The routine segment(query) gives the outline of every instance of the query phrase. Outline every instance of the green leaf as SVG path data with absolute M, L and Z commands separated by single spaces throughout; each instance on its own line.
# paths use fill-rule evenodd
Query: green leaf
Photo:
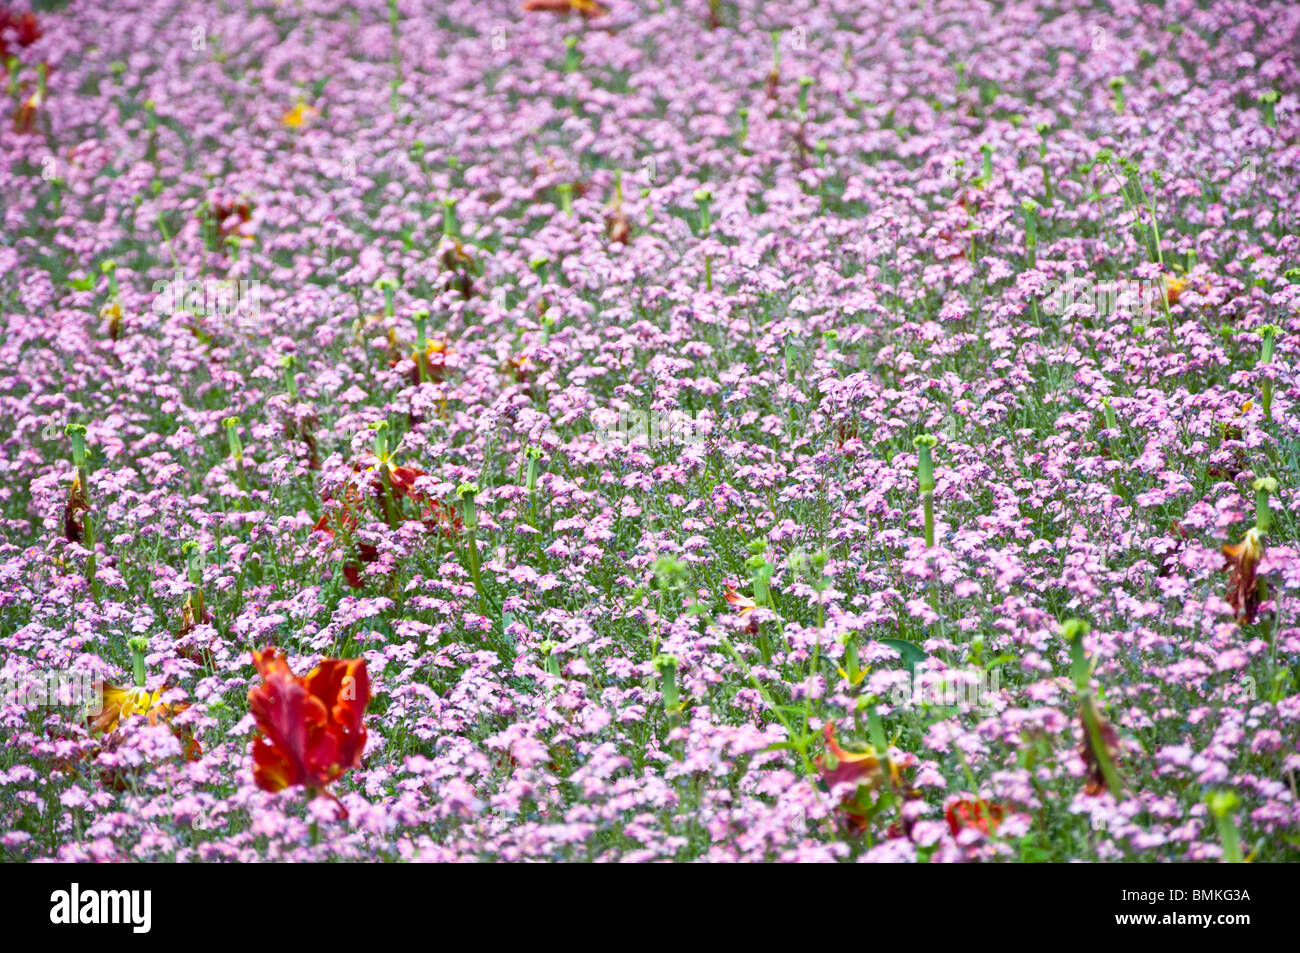
M 785 750 L 797 751 L 801 750 L 799 745 L 794 742 L 787 742 L 774 743 L 764 748 L 764 752 L 771 752 Z
M 876 639 L 881 644 L 889 646 L 899 652 L 910 675 L 914 674 L 916 665 L 928 657 L 927 653 L 914 643 L 905 640 L 893 638 Z

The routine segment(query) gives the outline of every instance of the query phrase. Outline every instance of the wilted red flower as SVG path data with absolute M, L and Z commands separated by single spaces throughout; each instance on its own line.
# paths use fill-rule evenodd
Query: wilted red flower
M 16 133 L 29 134 L 35 131 L 36 118 L 44 101 L 44 93 L 39 89 L 22 102 L 16 111 L 14 117 L 13 128 Z
M 751 615 L 758 607 L 756 602 L 752 599 L 742 595 L 732 586 L 728 586 L 724 596 L 726 603 L 738 609 L 739 618 L 745 619 L 748 615 L 747 631 L 751 634 L 756 634 L 758 630 L 758 620 Z
M 883 781 L 882 760 L 888 761 L 890 767 L 891 783 L 898 784 L 901 780 L 901 767 L 905 766 L 889 760 L 887 756 L 878 755 L 870 745 L 862 752 L 846 751 L 836 740 L 834 725 L 828 721 L 823 730 L 827 751 L 831 758 L 817 758 L 817 767 L 822 773 L 823 780 L 830 789 L 847 782 L 877 786 Z
M 64 510 L 64 534 L 67 541 L 74 543 L 81 543 L 84 535 L 82 515 L 90 511 L 89 504 L 78 474 L 75 471 Z
M 462 297 L 468 299 L 473 295 L 473 279 L 480 271 L 479 266 L 460 241 L 453 239 L 445 240 L 441 258 L 443 266 L 458 284 Z
M 1000 805 L 988 801 L 963 799 L 956 801 L 950 805 L 945 813 L 945 817 L 954 837 L 964 828 L 972 828 L 987 834 L 993 833 L 1004 818 L 1004 808 Z
M 252 240 L 253 234 L 247 227 L 251 224 L 253 207 L 249 201 L 241 199 L 226 199 L 218 198 L 211 200 L 206 211 L 207 220 L 213 227 L 218 237 L 223 239 L 233 237 L 246 241 Z
M 1171 524 L 1171 535 L 1174 541 L 1167 544 L 1163 550 L 1157 553 L 1160 558 L 1160 564 L 1156 574 L 1161 577 L 1167 577 L 1172 573 L 1175 562 L 1174 557 L 1183 550 L 1189 535 L 1184 527 L 1178 521 Z
M 1257 575 L 1257 567 L 1263 553 L 1263 537 L 1257 528 L 1251 528 L 1238 545 L 1224 545 L 1221 549 L 1227 560 L 1224 568 L 1231 568 L 1227 601 L 1233 606 L 1239 623 L 1248 624 L 1255 620 L 1261 599 L 1262 584 Z
M 1084 737 L 1078 752 L 1086 767 L 1088 780 L 1084 792 L 1091 796 L 1097 796 L 1109 790 L 1102 761 L 1094 747 L 1092 736 L 1088 723 L 1088 710 L 1080 713 Z M 1104 756 L 1112 766 L 1118 766 L 1120 751 L 1118 736 L 1113 727 L 1091 706 L 1092 715 L 1095 719 L 1104 750 Z
M 627 244 L 631 236 L 631 227 L 629 219 L 620 201 L 611 209 L 606 218 L 607 235 L 612 243 Z
M 520 383 L 527 383 L 529 376 L 539 368 L 536 361 L 528 355 L 522 353 L 516 357 L 509 358 L 502 369 L 509 373 L 513 373 L 515 380 Z
M 596 0 L 526 0 L 522 8 L 524 12 L 548 12 L 562 14 L 578 13 L 588 19 L 609 15 L 609 9 Z
M 971 236 L 970 228 L 971 222 L 971 202 L 966 193 L 962 192 L 955 203 L 951 204 L 942 212 L 936 215 L 937 223 L 933 230 L 935 236 L 934 255 L 938 260 L 948 260 L 964 257 L 968 254 Z
M 273 646 L 253 653 L 253 660 L 264 684 L 249 691 L 248 702 L 261 736 L 253 741 L 254 778 L 259 787 L 270 792 L 301 784 L 316 793 L 326 793 L 326 786 L 339 778 L 344 772 L 359 765 L 366 738 L 363 716 L 371 695 L 364 659 L 325 659 L 303 679 L 294 675 L 287 662 Z
M 0 10 L 0 64 L 4 63 L 9 57 L 16 54 L 17 50 L 31 45 L 43 35 L 34 12 L 19 13 L 15 11 Z
M 447 340 L 435 339 L 428 341 L 423 357 L 427 379 L 434 382 L 439 382 L 445 380 L 448 370 L 446 361 L 454 352 L 449 348 Z M 420 384 L 420 365 L 422 357 L 417 347 L 407 355 L 413 364 L 407 375 L 408 380 L 414 385 Z M 404 359 L 400 354 L 389 361 L 389 367 L 394 368 Z
M 427 474 L 419 468 L 379 463 L 364 466 L 359 462 L 353 466 L 354 471 L 369 477 L 364 482 L 372 497 L 378 501 L 390 524 L 419 521 L 430 531 L 440 531 L 449 536 L 463 530 L 463 523 L 454 506 L 435 499 L 415 487 L 416 480 Z M 337 529 L 350 534 L 359 524 L 358 510 L 362 503 L 362 492 L 349 481 L 342 506 L 332 514 L 323 514 L 313 528 L 333 538 Z M 379 551 L 371 543 L 358 542 L 356 549 L 360 562 L 371 563 L 379 560 Z M 353 560 L 343 566 L 345 578 L 353 588 L 361 588 L 360 566 Z M 416 506 L 419 515 L 413 519 L 402 519 L 398 513 L 389 513 L 392 507 L 400 507 L 402 500 L 408 500 Z
M 780 73 L 779 66 L 774 62 L 770 70 L 765 79 L 764 89 L 766 98 L 770 100 L 775 100 L 779 91 L 780 77 Z
M 853 784 L 853 788 L 841 801 L 841 811 L 845 814 L 850 832 L 856 834 L 866 829 L 867 818 L 857 799 L 858 790 L 864 786 L 873 789 L 881 787 L 886 780 L 882 762 L 888 764 L 890 787 L 904 788 L 902 770 L 913 762 L 911 756 L 907 756 L 900 762 L 878 753 L 869 745 L 862 751 L 849 751 L 841 747 L 836 738 L 834 725 L 828 721 L 823 730 L 828 757 L 817 757 L 816 765 L 827 788 L 833 792 L 838 786 Z

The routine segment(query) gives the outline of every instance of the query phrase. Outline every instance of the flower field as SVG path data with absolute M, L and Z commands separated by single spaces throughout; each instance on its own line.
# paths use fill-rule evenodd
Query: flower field
M 0 859 L 82 861 L 1273 862 L 1300 858 L 1300 6 L 1275 2 L 592 0 L 0 0 L 0 441 Z

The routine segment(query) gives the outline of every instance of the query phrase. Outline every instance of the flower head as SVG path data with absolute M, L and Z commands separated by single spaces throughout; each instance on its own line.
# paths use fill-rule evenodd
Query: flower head
M 41 27 L 34 13 L 29 12 L 21 13 L 16 11 L 0 10 L 0 64 L 4 63 L 19 50 L 36 42 L 42 35 Z
M 316 114 L 316 110 L 300 100 L 292 109 L 285 113 L 281 119 L 282 124 L 288 128 L 295 130 L 299 128 L 310 118 Z
M 1222 552 L 1228 560 L 1224 568 L 1231 569 L 1227 599 L 1236 612 L 1237 620 L 1244 625 L 1254 621 L 1260 604 L 1262 586 L 1257 576 L 1257 566 L 1263 554 L 1263 536 L 1258 528 L 1252 528 L 1245 535 L 1239 544 L 1222 546 Z
M 954 837 L 967 828 L 978 830 L 985 834 L 994 833 L 1004 817 L 1004 808 L 998 804 L 982 800 L 963 799 L 953 802 L 945 812 L 945 818 Z
M 1119 738 L 1114 728 L 1095 709 L 1087 700 L 1081 716 L 1083 739 L 1079 749 L 1079 754 L 1085 765 L 1088 780 L 1084 792 L 1090 796 L 1096 796 L 1111 790 L 1107 778 L 1107 769 L 1118 766 L 1120 753 Z M 1090 717 L 1095 723 L 1102 750 L 1098 750 L 1089 723 Z M 1117 797 L 1119 791 L 1112 791 Z
M 908 765 L 891 760 L 886 752 L 883 756 L 870 746 L 861 751 L 848 751 L 838 744 L 833 723 L 828 722 L 823 730 L 827 752 L 830 757 L 817 759 L 817 765 L 828 788 L 834 789 L 838 785 L 854 782 L 871 787 L 879 787 L 885 778 L 882 763 L 888 764 L 890 783 L 897 786 L 902 780 L 901 769 Z
M 183 703 L 173 704 L 164 703 L 161 699 L 162 692 L 140 687 L 125 687 L 106 682 L 103 686 L 103 701 L 99 711 L 89 716 L 89 726 L 92 734 L 108 735 L 107 741 L 113 741 L 121 724 L 132 718 L 142 717 L 152 725 L 170 722 L 173 717 L 187 710 L 189 706 Z M 172 731 L 183 746 L 186 761 L 197 761 L 202 755 L 202 747 L 187 728 L 172 727 Z
M 64 509 L 64 536 L 68 542 L 81 543 L 84 536 L 83 515 L 89 512 L 90 508 L 84 489 L 81 484 L 79 472 L 74 471 L 72 482 Z
M 727 603 L 738 610 L 738 614 L 741 619 L 748 617 L 746 630 L 755 635 L 758 631 L 758 620 L 751 615 L 758 607 L 757 603 L 751 598 L 740 594 L 733 586 L 728 586 L 724 598 Z
M 454 506 L 436 499 L 415 487 L 416 481 L 427 474 L 417 467 L 395 466 L 391 461 L 372 458 L 372 463 L 356 462 L 352 470 L 362 476 L 362 484 L 385 513 L 391 513 L 390 525 L 405 522 L 421 522 L 429 532 L 440 531 L 449 537 L 461 531 L 464 525 Z M 362 492 L 350 481 L 346 489 L 342 506 L 332 513 L 323 514 L 312 529 L 333 538 L 337 529 L 347 535 L 360 525 L 359 510 L 364 506 Z M 353 588 L 362 588 L 360 566 L 350 559 L 343 566 L 345 578 Z M 373 544 L 358 543 L 357 552 L 361 562 L 371 563 L 379 560 L 379 551 Z M 401 517 L 395 510 L 401 507 L 401 500 L 408 500 L 416 508 L 418 515 L 409 519 Z
M 359 766 L 366 739 L 363 717 L 371 693 L 364 659 L 345 660 L 325 659 L 303 679 L 295 676 L 284 657 L 273 647 L 253 652 L 253 660 L 264 684 L 249 691 L 248 702 L 261 736 L 253 742 L 254 778 L 259 787 L 273 792 L 298 784 L 320 792 L 347 770 Z
M 1184 276 L 1167 276 L 1165 279 L 1165 290 L 1168 303 L 1172 306 L 1178 302 L 1183 292 L 1189 284 L 1189 279 Z
M 524 12 L 548 12 L 561 14 L 580 13 L 584 18 L 591 19 L 608 15 L 609 9 L 597 0 L 526 0 L 522 8 Z
M 885 786 L 887 777 L 889 787 L 908 795 L 902 772 L 915 761 L 909 754 L 898 760 L 891 758 L 887 752 L 879 753 L 871 745 L 860 751 L 850 751 L 843 748 L 837 740 L 833 723 L 827 721 L 824 731 L 827 756 L 816 758 L 816 765 L 821 774 L 823 783 L 832 793 L 838 788 L 852 785 L 841 801 L 840 809 L 846 817 L 849 832 L 855 834 L 863 832 L 868 825 L 869 813 L 859 797 L 863 790 L 873 791 Z

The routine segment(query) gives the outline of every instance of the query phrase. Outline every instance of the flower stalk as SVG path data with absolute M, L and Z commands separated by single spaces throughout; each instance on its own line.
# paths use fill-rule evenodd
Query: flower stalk
M 468 566 L 475 589 L 479 597 L 481 605 L 485 607 L 488 602 L 481 577 L 481 559 L 476 537 L 477 521 L 477 513 L 475 499 L 480 490 L 478 485 L 468 481 L 457 487 L 456 496 L 461 508 L 461 516 L 467 542 Z
M 933 497 L 934 489 L 934 479 L 932 449 L 938 442 L 936 436 L 929 434 L 921 434 L 912 441 L 918 455 L 918 482 L 924 510 L 924 530 L 927 550 L 933 548 L 935 543 Z
M 1026 240 L 1026 252 L 1029 264 L 1032 268 L 1036 264 L 1036 260 L 1039 208 L 1039 203 L 1032 198 L 1024 198 L 1020 204 L 1024 217 Z
M 235 464 L 237 482 L 244 495 L 242 502 L 243 507 L 247 508 L 249 488 L 244 462 L 242 443 L 237 430 L 241 420 L 238 416 L 230 416 L 223 419 L 222 424 L 226 431 L 230 455 Z
M 694 191 L 694 198 L 698 206 L 700 215 L 699 232 L 702 238 L 707 238 L 711 228 L 711 215 L 710 204 L 712 197 L 711 191 L 706 188 L 701 188 Z M 707 291 L 713 291 L 711 256 L 707 251 L 704 256 L 705 278 Z
M 1271 477 L 1260 477 L 1253 481 L 1253 487 L 1255 494 L 1256 526 L 1262 535 L 1267 533 L 1273 528 L 1274 518 L 1270 503 L 1270 496 L 1278 490 L 1278 481 Z
M 1124 95 L 1123 90 L 1126 85 L 1126 80 L 1121 76 L 1113 77 L 1109 82 L 1109 86 L 1113 94 L 1112 108 L 1116 114 L 1121 114 L 1125 111 L 1126 105 L 1126 99 Z
M 1116 766 L 1113 753 L 1118 749 L 1113 729 L 1101 718 L 1090 684 L 1091 666 L 1087 659 L 1083 640 L 1090 630 L 1090 626 L 1080 619 L 1072 618 L 1062 624 L 1060 632 L 1069 645 L 1071 661 L 1071 673 L 1081 707 L 1081 717 L 1085 733 L 1085 741 L 1082 752 L 1085 762 L 1096 769 L 1104 783 L 1090 785 L 1089 794 L 1107 790 L 1119 801 L 1123 796 L 1123 783 Z
M 1279 93 L 1275 90 L 1268 90 L 1261 93 L 1257 98 L 1263 113 L 1264 123 L 1268 128 L 1276 129 L 1275 105 L 1279 98 Z
M 656 657 L 653 662 L 660 675 L 662 699 L 665 713 L 669 720 L 671 728 L 675 728 L 681 724 L 682 706 L 680 700 L 677 678 L 678 661 L 675 656 L 664 654 Z
M 199 624 L 205 621 L 207 617 L 204 596 L 201 586 L 202 582 L 202 555 L 197 542 L 193 540 L 188 540 L 180 547 L 186 559 L 187 569 L 187 577 L 194 590 L 187 599 L 186 606 L 187 613 L 194 624 Z
M 807 117 L 808 113 L 808 90 L 815 81 L 813 77 L 804 75 L 800 77 L 798 81 L 799 90 L 798 97 L 798 108 L 799 118 L 803 119 Z
M 580 37 L 573 35 L 564 37 L 564 42 L 566 53 L 564 68 L 566 72 L 574 72 L 578 70 L 581 64 L 582 58 L 582 54 L 578 47 Z
M 372 426 L 375 433 L 373 451 L 378 461 L 378 471 L 381 494 L 381 505 L 386 523 L 392 528 L 396 528 L 399 522 L 396 501 L 389 476 L 392 465 L 393 452 L 389 445 L 389 429 L 387 421 L 380 421 Z
M 455 216 L 455 208 L 458 200 L 451 196 L 447 196 L 442 199 L 443 215 L 443 238 L 451 240 L 457 236 L 457 224 Z
M 1267 365 L 1271 364 L 1274 352 L 1276 338 L 1281 332 L 1281 328 L 1274 324 L 1267 324 L 1259 329 L 1262 340 L 1258 366 L 1262 368 Z M 1265 419 L 1272 421 L 1271 411 L 1273 399 L 1273 379 L 1265 372 L 1261 372 L 1261 378 L 1260 382 L 1262 403 Z
M 543 450 L 539 447 L 530 447 L 525 450 L 526 462 L 525 483 L 529 501 L 530 516 L 536 521 L 536 491 L 541 457 Z
M 428 355 L 427 323 L 430 315 L 428 309 L 418 309 L 413 316 L 416 329 L 416 361 L 420 383 L 425 383 L 429 380 Z
M 296 357 L 292 354 L 287 354 L 281 360 L 281 365 L 283 369 L 286 389 L 292 403 L 297 404 L 300 398 L 295 374 L 296 364 Z
M 397 0 L 388 0 L 389 23 L 393 46 L 392 60 L 394 69 L 394 77 L 390 82 L 391 92 L 390 103 L 392 111 L 396 116 L 399 106 L 399 89 L 402 82 L 402 60 L 400 48 L 400 38 L 399 13 Z
M 80 492 L 80 501 L 86 506 L 81 516 L 83 543 L 88 553 L 86 565 L 86 578 L 96 603 L 101 601 L 96 573 L 96 547 L 93 517 L 89 511 L 89 494 L 86 441 L 86 427 L 81 424 L 69 424 L 65 429 L 65 434 L 69 437 L 74 467 L 74 495 Z

